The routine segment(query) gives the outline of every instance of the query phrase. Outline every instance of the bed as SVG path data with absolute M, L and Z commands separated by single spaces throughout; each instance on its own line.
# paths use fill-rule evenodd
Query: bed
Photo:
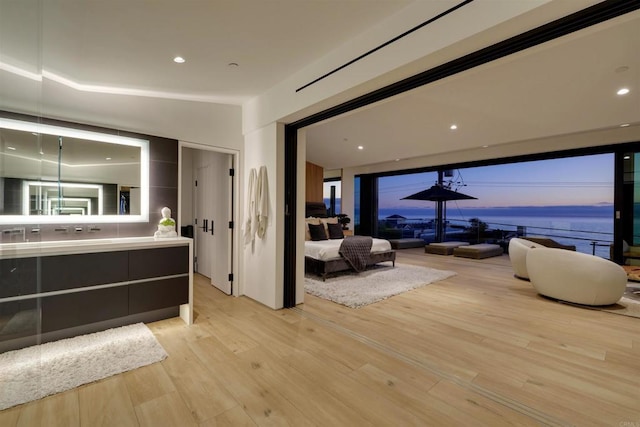
M 325 279 L 329 274 L 337 272 L 351 270 L 351 265 L 338 253 L 343 239 L 330 239 L 332 240 L 309 241 L 305 241 L 305 272 L 318 275 Z M 373 238 L 370 256 L 366 266 L 371 266 L 383 262 L 390 262 L 395 266 L 396 251 L 392 249 L 388 240 Z
M 322 202 L 313 202 L 307 201 L 305 208 L 306 219 L 305 260 L 305 272 L 318 275 L 325 279 L 329 274 L 353 269 L 348 261 L 340 255 L 339 251 L 343 238 L 333 238 L 329 230 L 325 230 L 327 239 L 319 240 L 312 240 L 309 231 L 310 224 L 324 224 L 325 227 L 329 227 L 333 224 L 337 224 L 337 217 L 328 218 L 326 205 Z M 373 238 L 370 256 L 366 263 L 367 267 L 383 262 L 391 262 L 394 267 L 396 254 L 388 240 Z M 338 237 L 343 237 L 341 230 Z

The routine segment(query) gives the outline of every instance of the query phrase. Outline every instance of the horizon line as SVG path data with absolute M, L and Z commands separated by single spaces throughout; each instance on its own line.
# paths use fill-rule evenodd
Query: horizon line
M 522 205 L 500 206 L 478 206 L 456 207 L 456 209 L 464 210 L 465 209 L 503 209 L 526 208 L 565 208 L 588 207 L 592 208 L 609 207 L 614 207 L 614 203 L 605 202 L 601 202 L 603 203 L 591 204 L 563 205 Z M 379 209 L 406 209 L 413 210 L 430 209 L 431 207 L 403 206 L 393 206 L 389 207 L 379 207 Z

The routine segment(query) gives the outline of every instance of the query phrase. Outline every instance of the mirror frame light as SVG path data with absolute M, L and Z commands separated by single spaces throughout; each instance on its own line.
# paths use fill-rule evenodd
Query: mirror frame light
M 76 138 L 107 143 L 139 147 L 141 151 L 140 162 L 140 215 L 86 215 L 80 216 L 58 215 L 39 215 L 35 216 L 19 215 L 0 215 L 0 224 L 49 224 L 126 223 L 149 222 L 149 140 L 120 136 L 38 123 L 27 122 L 10 119 L 0 118 L 0 128 L 50 135 Z

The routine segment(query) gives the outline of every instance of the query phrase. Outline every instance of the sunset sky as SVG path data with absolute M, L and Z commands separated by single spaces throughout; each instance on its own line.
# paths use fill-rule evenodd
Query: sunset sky
M 614 158 L 611 154 L 578 157 L 463 169 L 454 171 L 454 177 L 445 179 L 453 179 L 455 183 L 452 188 L 477 198 L 477 200 L 462 200 L 454 202 L 459 208 L 474 207 L 541 206 L 572 205 L 592 205 L 606 203 L 613 203 L 614 171 Z M 400 199 L 427 188 L 434 184 L 438 178 L 436 172 L 381 178 L 379 182 L 379 208 L 398 208 L 432 207 L 434 202 L 407 200 Z

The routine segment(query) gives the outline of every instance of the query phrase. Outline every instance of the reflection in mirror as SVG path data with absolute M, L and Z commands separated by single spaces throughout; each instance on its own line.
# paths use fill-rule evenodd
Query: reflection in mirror
M 83 184 L 59 182 L 43 182 L 23 181 L 23 204 L 22 215 L 102 215 L 103 209 L 103 186 L 94 184 Z
M 0 118 L 0 223 L 8 224 L 78 222 L 137 222 L 148 221 L 149 168 L 148 141 L 133 138 Z

